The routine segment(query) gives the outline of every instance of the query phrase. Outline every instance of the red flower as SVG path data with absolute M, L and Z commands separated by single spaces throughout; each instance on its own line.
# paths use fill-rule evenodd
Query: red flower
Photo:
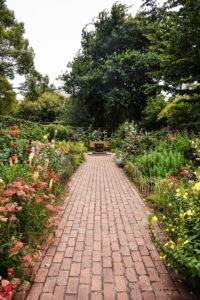
M 16 127 L 12 127 L 11 129 L 10 127 L 10 135 L 14 137 L 16 137 L 19 133 L 20 130 Z
M 12 287 L 11 285 L 7 285 L 4 289 L 4 291 L 8 293 L 9 292 L 11 292 L 13 288 Z

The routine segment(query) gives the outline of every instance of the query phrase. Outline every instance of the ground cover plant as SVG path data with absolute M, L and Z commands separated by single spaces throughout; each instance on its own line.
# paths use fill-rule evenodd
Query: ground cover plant
M 37 140 L 29 139 L 33 127 L 39 129 L 39 125 L 34 124 L 28 129 L 26 125 L 26 132 L 16 127 L 9 127 L 1 129 L 0 146 L 0 249 L 0 299 L 10 299 L 14 291 L 20 284 L 23 289 L 34 276 L 34 266 L 33 262 L 39 254 L 39 245 L 49 233 L 54 231 L 59 221 L 59 213 L 62 209 L 61 206 L 64 199 L 64 192 L 67 180 L 83 160 L 83 155 L 85 148 L 81 142 L 76 143 L 63 141 L 48 140 L 48 134 L 42 135 L 44 132 L 42 127 L 39 136 L 42 140 Z

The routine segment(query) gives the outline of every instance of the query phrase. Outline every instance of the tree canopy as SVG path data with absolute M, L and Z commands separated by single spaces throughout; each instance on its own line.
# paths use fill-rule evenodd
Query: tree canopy
M 144 84 L 152 83 L 152 78 L 148 75 L 149 71 L 154 69 L 158 62 L 156 58 L 153 54 L 148 52 L 149 42 L 146 36 L 148 29 L 145 21 L 141 14 L 134 18 L 128 14 L 126 6 L 118 3 L 113 5 L 111 12 L 105 10 L 99 14 L 98 18 L 93 21 L 91 30 L 91 24 L 83 29 L 82 36 L 82 49 L 70 64 L 71 71 L 65 73 L 62 77 L 64 90 L 72 95 L 76 102 L 82 107 L 85 112 L 85 116 L 84 123 L 88 125 L 100 126 L 115 127 L 126 120 L 140 120 L 142 111 L 145 106 L 147 98 L 145 94 Z
M 33 51 L 29 44 L 28 40 L 24 38 L 24 27 L 23 23 L 19 23 L 15 18 L 14 12 L 8 9 L 6 5 L 5 0 L 0 0 L 0 75 L 1 73 L 0 82 L 0 114 L 6 114 L 13 113 L 16 109 L 17 104 L 15 92 L 14 93 L 13 88 L 9 81 L 10 79 L 14 79 L 17 75 L 27 75 L 34 64 L 33 60 L 34 56 Z
M 16 75 L 25 75 L 25 82 L 19 87 L 25 99 L 20 106 L 20 112 L 21 116 L 25 113 L 34 120 L 54 120 L 62 116 L 64 121 L 72 125 L 81 126 L 106 127 L 112 130 L 125 121 L 134 121 L 139 123 L 147 129 L 155 129 L 167 124 L 177 127 L 197 127 L 200 110 L 199 102 L 200 84 L 200 2 L 191 0 L 165 0 L 162 5 L 158 5 L 158 0 L 143 0 L 143 4 L 139 12 L 134 16 L 130 15 L 127 6 L 117 2 L 112 7 L 110 11 L 104 10 L 89 24 L 84 27 L 82 33 L 81 48 L 74 58 L 68 65 L 66 72 L 60 76 L 62 83 L 62 89 L 71 96 L 64 103 L 55 88 L 49 84 L 49 77 L 37 71 L 34 65 L 34 53 L 28 42 L 24 37 L 24 25 L 16 20 L 13 12 L 7 8 L 5 0 L 0 0 L 0 114 L 7 114 L 16 112 L 17 103 L 15 93 L 10 82 Z M 62 114 L 57 112 L 62 110 Z
M 50 123 L 55 121 L 59 121 L 61 118 L 63 114 L 63 109 L 65 104 L 66 98 L 63 96 L 55 92 L 45 92 L 36 100 L 38 101 L 32 101 L 27 98 L 25 98 L 25 100 L 20 103 L 18 115 L 20 117 L 23 119 L 25 115 L 27 120 L 37 122 Z
M 24 27 L 23 23 L 19 23 L 15 18 L 14 12 L 8 9 L 5 3 L 5 0 L 0 0 L 0 74 L 5 77 L 10 79 L 14 78 L 16 74 L 21 74 L 19 75 L 27 74 L 33 65 L 33 51 L 29 44 L 28 40 L 24 38 Z

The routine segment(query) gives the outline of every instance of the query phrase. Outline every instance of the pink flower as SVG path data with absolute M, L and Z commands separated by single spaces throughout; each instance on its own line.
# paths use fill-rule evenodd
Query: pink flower
M 12 215 L 9 219 L 10 222 L 16 221 L 17 219 L 18 218 L 14 215 Z
M 8 202 L 11 201 L 7 198 L 0 197 L 0 203 L 3 204 Z
M 14 288 L 10 285 L 7 285 L 4 289 L 4 291 L 8 293 L 12 291 L 13 289 Z
M 16 288 L 21 282 L 22 281 L 18 278 L 12 278 L 11 283 L 14 288 Z
M 22 248 L 24 246 L 23 242 L 15 241 L 14 243 L 17 248 Z
M 11 278 L 13 277 L 13 272 L 14 272 L 13 268 L 8 268 L 7 273 L 8 273 L 8 277 Z
M 4 207 L 0 207 L 0 213 L 4 213 L 6 210 L 6 208 Z
M 32 261 L 32 256 L 29 254 L 28 254 L 24 256 L 23 257 L 22 259 L 23 263 L 30 264 Z
M 62 210 L 62 208 L 58 206 L 59 207 L 53 207 L 53 205 L 49 204 L 47 204 L 46 207 L 50 212 L 54 212 L 57 213 Z
M 6 206 L 7 211 L 14 213 L 15 212 L 23 210 L 22 209 L 22 207 L 19 207 L 17 203 L 15 202 L 11 203 L 8 203 Z
M 16 192 L 15 190 L 1 190 L 0 193 L 5 196 L 8 197 L 13 195 L 17 193 Z
M 21 197 L 26 196 L 26 193 L 23 191 L 17 191 L 17 196 L 23 196 Z
M 37 204 L 41 203 L 43 201 L 42 198 L 38 198 L 36 199 L 35 199 L 34 203 Z
M 20 249 L 23 248 L 24 244 L 23 243 L 16 240 L 13 241 L 14 247 L 7 250 L 9 251 L 7 252 L 11 253 L 16 252 Z
M 4 288 L 8 285 L 9 285 L 10 282 L 8 280 L 4 280 L 4 278 L 1 282 L 2 287 L 4 287 Z
M 6 218 L 2 216 L 0 216 L 0 221 L 5 222 L 7 222 L 8 218 Z
M 17 205 L 18 207 L 17 203 L 10 203 L 6 205 L 6 207 L 7 211 L 12 212 L 13 212 L 13 213 L 17 211 Z

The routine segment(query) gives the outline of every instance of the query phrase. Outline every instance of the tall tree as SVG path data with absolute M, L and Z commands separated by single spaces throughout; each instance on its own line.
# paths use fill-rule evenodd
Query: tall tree
M 27 120 L 38 122 L 45 122 L 49 123 L 60 120 L 63 115 L 63 110 L 65 105 L 66 99 L 63 95 L 59 94 L 56 92 L 45 92 L 36 100 L 38 101 L 30 101 L 30 100 L 26 98 L 20 103 L 18 115 L 20 118 L 24 118 L 25 115 Z
M 17 102 L 15 93 L 12 88 L 11 84 L 9 82 L 4 76 L 0 76 L 0 115 L 8 115 L 12 113 L 15 113 L 18 105 L 18 102 Z
M 156 56 L 148 54 L 149 41 L 146 37 L 147 31 L 146 22 L 141 14 L 134 18 L 128 15 L 126 6 L 119 4 L 114 4 L 110 12 L 106 11 L 101 12 L 98 17 L 93 23 L 93 29 L 92 30 L 87 27 L 84 28 L 82 36 L 82 51 L 80 51 L 71 64 L 71 71 L 65 73 L 62 77 L 64 90 L 73 96 L 82 108 L 86 112 L 84 123 L 99 126 L 115 127 L 123 121 L 132 119 L 139 120 L 141 116 L 141 112 L 146 102 L 146 96 L 144 90 L 144 85 L 153 81 L 148 74 L 150 70 L 154 69 L 157 62 Z M 84 122 L 81 118 L 80 122 Z
M 14 12 L 8 9 L 6 5 L 5 0 L 0 0 L 0 75 L 1 73 L 0 82 L 0 114 L 7 114 L 12 113 L 15 109 L 17 104 L 14 91 L 9 81 L 10 79 L 14 79 L 17 74 L 20 75 L 28 74 L 33 65 L 33 50 L 29 46 L 28 40 L 24 38 L 24 25 L 18 22 L 15 18 Z
M 29 71 L 31 72 L 26 76 L 25 81 L 25 82 L 20 85 L 20 90 L 23 96 L 24 96 L 30 100 L 31 101 L 35 101 L 45 92 L 52 90 L 50 86 L 49 85 L 49 79 L 47 75 L 44 76 L 33 68 Z
M 199 32 L 200 26 L 200 2 L 191 0 L 167 0 L 164 4 L 158 18 L 154 21 L 154 29 L 155 29 L 149 37 L 151 44 L 151 51 L 157 54 L 160 60 L 160 67 L 157 73 L 152 74 L 163 82 L 163 88 L 169 91 L 173 94 L 193 94 L 199 91 L 200 77 L 199 68 L 200 70 L 200 36 Z M 196 84 L 195 88 L 191 89 L 191 85 L 195 83 Z M 152 2 L 151 0 L 145 2 Z
M 8 9 L 5 3 L 5 0 L 0 0 L 0 74 L 5 77 L 10 79 L 14 78 L 16 74 L 21 74 L 19 75 L 27 74 L 33 65 L 33 50 L 29 46 L 28 40 L 24 38 L 24 27 L 23 23 L 19 23 L 15 18 L 14 12 Z

